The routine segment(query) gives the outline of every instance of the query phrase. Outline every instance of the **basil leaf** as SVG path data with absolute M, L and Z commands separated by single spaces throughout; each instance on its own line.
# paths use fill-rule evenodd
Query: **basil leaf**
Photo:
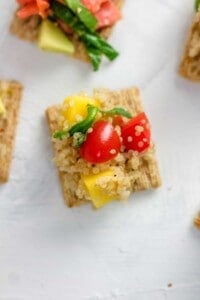
M 122 108 L 118 107 L 115 108 L 107 111 L 100 111 L 104 114 L 113 116 L 116 115 L 120 115 L 130 119 L 132 118 L 132 116 L 129 112 Z
M 57 139 L 62 140 L 67 137 L 69 136 L 69 135 L 68 131 L 64 130 L 62 131 L 57 131 L 53 133 L 53 138 Z

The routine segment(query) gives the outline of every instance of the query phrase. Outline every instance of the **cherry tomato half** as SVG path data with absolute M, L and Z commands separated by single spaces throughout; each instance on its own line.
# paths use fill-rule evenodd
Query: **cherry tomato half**
M 132 150 L 140 152 L 138 153 L 142 152 L 147 149 L 150 145 L 151 134 L 150 131 L 150 127 L 148 119 L 145 113 L 142 113 L 132 119 L 122 127 L 122 131 L 123 145 L 125 146 L 126 150 Z
M 114 126 L 118 126 L 123 127 L 125 123 L 122 116 L 118 115 L 114 117 L 113 120 L 113 124 Z
M 120 151 L 121 145 L 120 139 L 117 133 L 114 129 L 112 125 L 106 121 L 102 120 L 98 121 L 94 124 L 91 132 L 87 134 L 87 138 L 86 140 L 82 145 L 80 149 L 80 154 L 82 158 L 91 163 L 103 163 L 113 159 Z

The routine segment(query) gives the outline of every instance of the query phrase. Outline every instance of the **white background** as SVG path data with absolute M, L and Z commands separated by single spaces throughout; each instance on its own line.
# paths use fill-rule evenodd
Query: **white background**
M 1 0 L 0 7 L 0 77 L 6 79 L 12 78 L 21 81 L 25 88 L 21 110 L 11 174 L 9 183 L 0 187 L 0 300 L 166 300 L 200 300 L 200 233 L 192 225 L 192 221 L 200 206 L 200 85 L 187 82 L 178 76 L 177 69 L 188 29 L 193 16 L 193 0 L 126 0 L 123 12 L 124 18 L 116 27 L 110 41 L 121 53 L 120 57 L 112 64 L 105 62 L 99 73 L 94 73 L 88 65 L 61 55 L 43 53 L 33 45 L 17 39 L 9 34 L 8 27 L 15 7 L 14 0 L 10 1 Z M 53 155 L 48 131 L 43 111 L 50 105 L 61 102 L 67 95 L 83 90 L 90 92 L 95 87 L 122 88 L 132 86 L 141 87 L 144 106 L 151 120 L 163 184 L 162 188 L 153 191 L 135 194 L 128 204 L 114 203 L 98 211 L 93 211 L 89 205 L 69 210 L 64 205 L 55 167 L 51 161 Z M 173 284 L 172 288 L 167 287 L 169 283 Z

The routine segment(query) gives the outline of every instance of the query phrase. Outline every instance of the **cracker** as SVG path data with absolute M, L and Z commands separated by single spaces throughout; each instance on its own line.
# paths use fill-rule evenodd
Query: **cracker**
M 133 192 L 155 188 L 159 187 L 161 185 L 161 181 L 157 163 L 155 153 L 155 149 L 153 144 L 145 153 L 139 155 L 138 165 L 135 171 L 134 171 L 137 175 L 135 180 L 131 182 L 131 191 Z M 135 88 L 130 89 L 126 89 L 114 92 L 110 90 L 106 89 L 94 89 L 94 98 L 101 100 L 104 106 L 102 107 L 109 109 L 113 108 L 113 106 L 120 106 L 125 108 L 131 112 L 134 117 L 143 111 L 143 109 L 140 98 L 139 90 Z M 65 170 L 65 171 L 58 170 L 64 197 L 66 204 L 70 207 L 77 206 L 89 202 L 84 196 L 81 200 L 76 194 L 75 191 L 77 190 L 76 183 L 77 178 L 80 177 L 80 169 L 78 173 L 73 174 Z M 46 110 L 47 121 L 49 125 L 51 136 L 54 131 L 59 130 L 58 123 L 60 106 L 53 106 Z M 63 141 L 53 140 L 52 142 L 56 158 L 62 150 L 62 146 Z
M 0 183 L 4 183 L 8 181 L 10 170 L 11 163 L 14 144 L 16 129 L 17 124 L 20 105 L 22 92 L 22 85 L 15 81 L 0 81 L 0 94 L 3 89 L 8 91 L 3 98 L 3 102 L 6 109 L 6 114 L 5 118 L 0 116 Z
M 17 36 L 18 38 L 26 40 L 32 42 L 36 43 L 38 39 L 39 31 L 40 24 L 42 20 L 40 16 L 32 16 L 26 19 L 19 19 L 15 14 L 11 24 L 10 29 L 11 33 Z M 73 43 L 75 47 L 75 51 L 72 57 L 85 61 L 89 61 L 89 58 L 85 50 L 85 46 L 83 44 L 76 35 L 68 35 L 69 38 Z M 112 31 L 113 27 L 112 25 L 112 27 L 108 27 L 100 31 L 101 36 L 105 38 L 106 40 L 110 35 Z M 124 0 L 113 0 L 113 1 L 117 6 L 121 10 Z
M 85 199 L 81 200 L 74 196 L 72 191 L 69 189 L 65 189 L 65 182 L 68 182 L 70 179 L 70 174 L 68 174 L 64 172 L 58 170 L 59 178 L 61 185 L 65 202 L 69 207 L 78 206 L 86 202 L 86 200 Z M 48 124 L 49 126 L 51 136 L 55 130 L 56 131 L 58 129 L 58 125 L 59 109 L 57 106 L 53 106 L 46 110 L 46 115 Z M 56 156 L 57 150 L 57 142 L 59 143 L 59 141 L 54 141 L 53 142 L 53 146 L 55 154 Z
M 179 71 L 180 75 L 192 81 L 199 82 L 200 82 L 200 12 L 196 12 L 191 28 L 189 33 L 184 51 L 179 69 Z

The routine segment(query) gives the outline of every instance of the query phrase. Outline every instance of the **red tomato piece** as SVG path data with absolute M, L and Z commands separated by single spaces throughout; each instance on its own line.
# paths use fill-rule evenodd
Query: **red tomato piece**
M 39 14 L 39 10 L 37 4 L 33 2 L 31 2 L 29 3 L 24 6 L 17 12 L 17 16 L 22 19 L 30 17 L 30 16 Z
M 44 18 L 47 16 L 48 11 L 50 4 L 49 5 L 49 0 L 17 0 L 21 7 L 17 13 L 17 16 L 20 18 L 26 18 L 33 15 L 37 15 L 38 14 Z
M 46 17 L 47 15 L 47 11 L 50 6 L 49 1 L 50 0 L 36 0 L 36 2 L 38 6 L 39 10 L 39 14 L 43 17 Z
M 110 0 L 105 2 L 101 5 L 101 9 L 94 14 L 98 21 L 98 28 L 107 27 L 107 26 L 111 26 L 116 23 L 120 18 L 121 20 L 121 14 L 119 10 L 113 2 L 113 1 Z
M 24 5 L 28 3 L 33 2 L 33 0 L 17 0 L 17 1 L 20 5 Z
M 121 18 L 121 14 L 119 10 L 116 6 L 114 2 L 111 0 L 81 0 L 82 4 L 97 18 L 98 22 L 98 28 L 106 27 L 107 26 L 111 26 Z
M 80 154 L 82 158 L 91 163 L 103 163 L 113 159 L 120 151 L 121 146 L 121 142 L 119 136 L 110 123 L 106 121 L 102 120 L 101 120 L 99 121 L 98 121 L 94 124 L 91 132 L 87 134 L 87 136 L 86 140 L 82 145 L 80 150 Z
M 122 127 L 122 133 L 123 145 L 125 146 L 126 150 L 132 150 L 137 151 L 140 153 L 147 149 L 150 145 L 151 135 L 150 131 L 150 127 L 148 119 L 145 113 L 142 113 L 132 119 Z
M 113 120 L 113 126 L 118 126 L 123 127 L 125 123 L 124 122 L 123 117 L 119 115 L 118 115 L 114 117 Z
M 102 4 L 103 3 L 109 0 L 81 0 L 82 4 L 92 13 L 96 13 L 99 9 L 100 11 L 100 8 Z

